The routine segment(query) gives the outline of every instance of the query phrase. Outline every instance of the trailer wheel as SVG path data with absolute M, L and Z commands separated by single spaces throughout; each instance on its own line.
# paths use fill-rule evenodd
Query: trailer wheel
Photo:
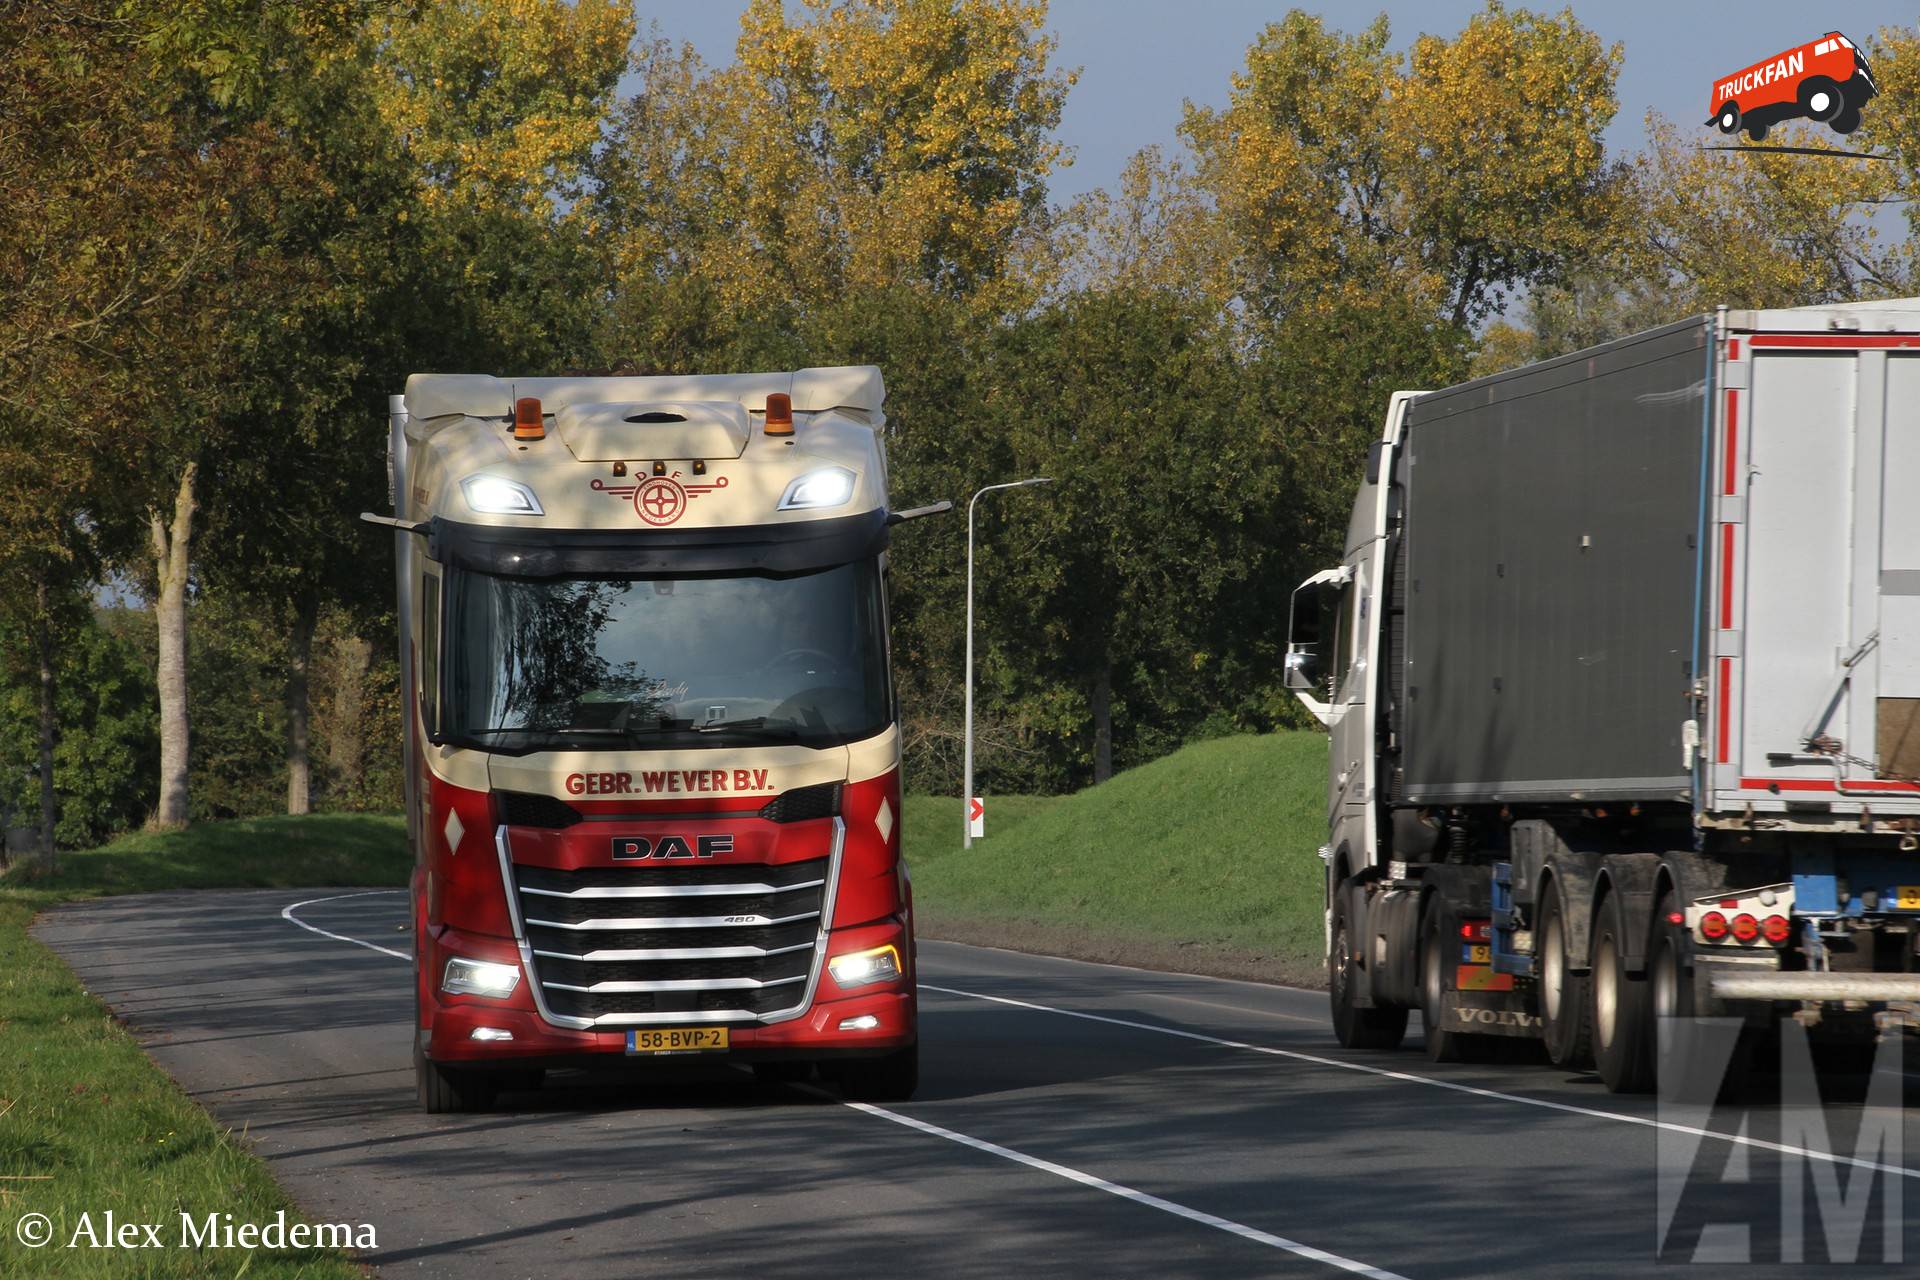
M 1612 1093 L 1647 1092 L 1654 1084 L 1651 1046 L 1652 1020 L 1650 984 L 1644 976 L 1636 978 L 1625 972 L 1627 926 L 1621 893 L 1607 894 L 1594 927 L 1591 990 L 1593 1049 L 1597 1071 Z
M 874 1102 L 903 1102 L 909 1100 L 917 1089 L 919 1076 L 917 1043 L 883 1057 L 846 1062 L 838 1070 L 838 1081 L 842 1092 L 849 1100 Z
M 1539 954 L 1539 992 L 1543 1042 L 1549 1060 L 1557 1067 L 1580 1069 L 1589 1063 L 1591 1054 L 1589 978 L 1572 970 L 1567 953 L 1568 930 L 1564 903 L 1557 879 L 1549 882 L 1540 902 Z
M 1452 912 L 1441 898 L 1435 895 L 1422 923 L 1421 978 L 1423 1028 L 1426 1056 L 1433 1062 L 1483 1062 L 1493 1060 L 1501 1050 L 1500 1037 L 1457 1032 L 1445 1028 L 1441 1010 L 1450 970 L 1449 948 L 1457 945 L 1457 928 Z
M 414 1053 L 417 1095 L 420 1107 L 428 1114 L 470 1113 L 490 1110 L 497 1100 L 498 1084 L 483 1073 L 443 1067 L 432 1062 L 416 1042 Z
M 1348 906 L 1350 883 L 1345 881 L 1335 890 L 1332 929 L 1332 942 L 1328 957 L 1328 980 L 1332 1017 L 1337 1040 L 1345 1049 L 1390 1050 L 1398 1047 L 1404 1038 L 1409 1014 L 1406 1008 L 1361 1008 L 1355 1005 L 1351 970 L 1354 962 L 1352 933 Z

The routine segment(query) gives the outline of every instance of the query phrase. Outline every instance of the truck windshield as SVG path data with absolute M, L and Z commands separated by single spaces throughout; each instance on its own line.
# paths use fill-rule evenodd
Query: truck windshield
M 799 575 L 565 579 L 523 579 L 460 571 L 451 585 L 446 642 L 448 737 L 506 753 L 623 746 L 684 748 L 765 743 L 832 746 L 880 732 L 892 719 L 880 581 L 876 562 L 868 560 Z

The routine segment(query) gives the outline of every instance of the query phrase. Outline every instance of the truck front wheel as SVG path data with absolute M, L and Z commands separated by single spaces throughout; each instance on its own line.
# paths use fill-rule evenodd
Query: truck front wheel
M 1351 882 L 1344 882 L 1335 889 L 1331 945 L 1328 956 L 1328 981 L 1333 1021 L 1337 1040 L 1343 1047 L 1353 1049 L 1390 1050 L 1398 1047 L 1404 1038 L 1409 1015 L 1406 1008 L 1363 1008 L 1356 1005 L 1354 987 L 1355 941 L 1348 906 Z
M 1647 1092 L 1653 1085 L 1651 987 L 1646 978 L 1629 975 L 1625 969 L 1627 924 L 1622 895 L 1612 892 L 1605 897 L 1594 930 L 1591 990 L 1593 1048 L 1596 1067 L 1609 1091 L 1617 1093 Z
M 904 1102 L 911 1098 L 918 1086 L 918 1045 L 914 1044 L 882 1057 L 850 1061 L 840 1066 L 837 1074 L 842 1093 L 850 1100 L 872 1102 Z
M 429 1115 L 490 1111 L 497 1099 L 497 1083 L 482 1073 L 447 1068 L 431 1062 L 415 1039 L 414 1055 L 417 1095 L 420 1107 Z

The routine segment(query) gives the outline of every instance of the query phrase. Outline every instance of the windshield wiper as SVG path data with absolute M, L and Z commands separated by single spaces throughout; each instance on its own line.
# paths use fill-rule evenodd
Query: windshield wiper
M 729 720 L 710 720 L 697 723 L 692 726 L 695 732 L 709 733 L 733 730 L 745 730 L 760 729 L 766 726 L 766 717 L 763 715 Z

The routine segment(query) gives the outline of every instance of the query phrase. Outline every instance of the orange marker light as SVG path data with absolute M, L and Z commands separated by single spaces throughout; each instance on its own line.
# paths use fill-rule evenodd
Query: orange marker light
M 514 435 L 517 440 L 543 440 L 545 433 L 541 401 L 534 397 L 523 397 L 516 400 L 514 408 Z
M 770 393 L 766 399 L 764 429 L 766 436 L 777 437 L 794 435 L 794 422 L 790 396 L 786 393 Z

